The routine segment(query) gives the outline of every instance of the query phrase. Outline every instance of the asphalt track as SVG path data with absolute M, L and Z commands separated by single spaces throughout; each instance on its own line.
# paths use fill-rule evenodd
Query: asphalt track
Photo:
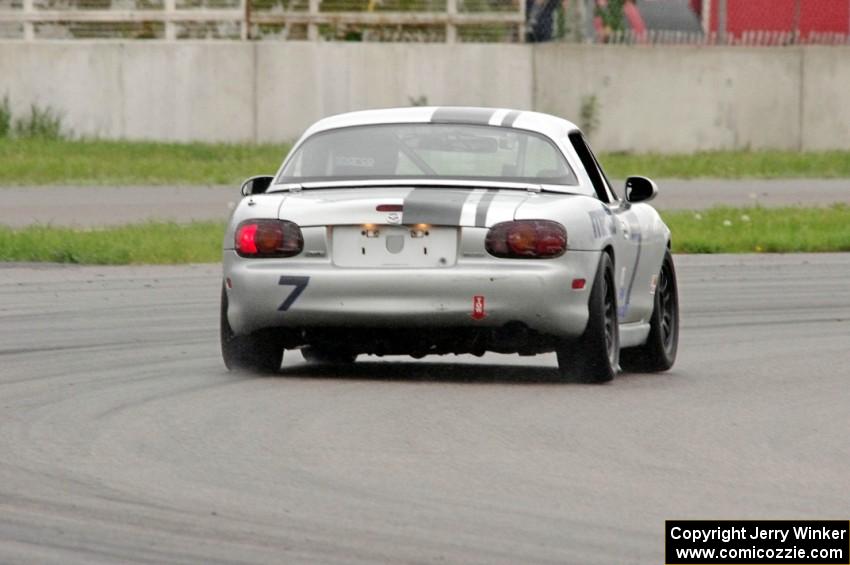
M 122 267 L 0 266 L 0 563 L 476 563 L 661 564 L 665 518 L 846 518 L 850 502 L 850 291 L 850 254 L 775 256 L 678 256 L 684 324 L 678 362 L 669 374 L 622 374 L 609 386 L 567 385 L 554 382 L 554 357 L 485 356 L 379 360 L 366 357 L 350 368 L 306 366 L 297 352 L 288 352 L 280 376 L 260 377 L 226 373 L 217 346 L 218 266 Z
M 102 187 L 46 186 L 42 187 L 0 187 L 0 194 L 3 204 L 0 208 L 0 224 L 19 227 L 34 223 L 84 227 L 122 224 L 153 219 L 185 222 L 191 220 L 224 220 L 240 197 L 237 186 L 160 186 Z M 659 181 L 660 192 L 653 205 L 660 209 L 702 209 L 717 205 L 740 206 L 823 206 L 838 202 L 850 204 L 850 179 L 736 180 L 732 181 L 707 179 L 689 180 L 663 179 Z M 622 186 L 622 181 L 613 181 L 616 187 Z

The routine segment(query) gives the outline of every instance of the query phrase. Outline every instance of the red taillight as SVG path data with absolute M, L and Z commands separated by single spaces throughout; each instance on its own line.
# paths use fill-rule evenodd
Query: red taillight
M 381 204 L 376 206 L 376 211 L 381 212 L 403 212 L 403 204 Z
M 489 230 L 485 242 L 487 252 L 497 257 L 508 258 L 550 258 L 560 256 L 565 252 L 567 245 L 567 236 L 565 228 L 557 222 L 546 220 L 518 220 L 520 221 L 503 222 L 495 225 Z
M 303 237 L 299 226 L 294 223 L 284 220 L 256 219 L 242 222 L 237 228 L 235 235 L 235 247 L 238 254 L 244 257 L 288 257 L 296 255 L 303 250 Z
M 240 255 L 257 255 L 257 246 L 254 242 L 254 238 L 257 234 L 257 224 L 242 224 L 236 231 L 236 251 L 238 251 Z

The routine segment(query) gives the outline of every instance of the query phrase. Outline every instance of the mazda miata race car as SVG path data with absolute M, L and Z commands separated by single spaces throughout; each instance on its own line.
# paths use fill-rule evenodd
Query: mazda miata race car
M 618 197 L 580 130 L 571 122 L 541 113 L 500 109 L 452 107 L 414 107 L 348 113 L 319 120 L 299 139 L 275 175 L 250 177 L 242 186 L 243 199 L 235 209 L 224 237 L 221 313 L 221 347 L 225 365 L 231 369 L 279 371 L 284 349 L 300 348 L 307 361 L 349 363 L 359 354 L 390 355 L 477 354 L 489 351 L 527 355 L 556 351 L 560 375 L 566 380 L 603 383 L 620 371 L 664 371 L 675 362 L 679 330 L 677 287 L 668 228 L 648 202 L 658 194 L 656 184 L 644 177 L 628 177 L 622 198 Z

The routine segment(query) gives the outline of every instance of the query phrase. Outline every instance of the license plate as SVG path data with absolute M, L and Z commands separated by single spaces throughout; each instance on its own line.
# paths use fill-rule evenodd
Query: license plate
M 381 267 L 385 268 L 404 267 L 436 268 L 451 266 L 456 262 L 458 243 L 458 229 L 453 227 L 413 226 L 368 225 L 370 226 L 339 226 L 332 228 L 332 256 L 334 264 L 341 267 Z

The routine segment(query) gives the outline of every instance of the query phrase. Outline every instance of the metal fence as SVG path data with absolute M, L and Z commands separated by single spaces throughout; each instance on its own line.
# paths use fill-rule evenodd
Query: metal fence
M 237 39 L 403 41 L 438 42 L 472 41 L 507 42 L 521 41 L 525 23 L 524 4 L 516 0 L 0 0 L 0 37 L 28 40 L 53 39 Z
M 850 35 L 850 0 L 713 0 L 706 3 L 701 13 L 706 30 L 718 43 L 737 44 L 778 44 L 845 43 Z
M 778 45 L 803 44 L 850 44 L 850 0 L 0 0 L 0 37 L 26 40 L 57 39 L 162 39 L 323 40 L 443 42 L 517 42 L 564 41 L 621 44 Z

